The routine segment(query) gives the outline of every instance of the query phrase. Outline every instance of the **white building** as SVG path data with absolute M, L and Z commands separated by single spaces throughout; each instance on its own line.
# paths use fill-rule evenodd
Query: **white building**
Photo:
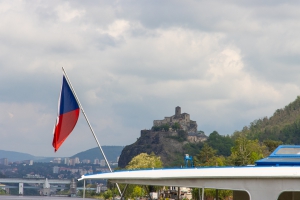
M 58 166 L 54 166 L 53 169 L 53 173 L 58 173 L 59 171 L 59 167 Z
M 104 167 L 106 165 L 105 160 L 100 160 L 100 166 Z
M 54 158 L 54 159 L 53 163 L 57 163 L 60 164 L 61 162 L 61 158 Z
M 69 165 L 70 164 L 69 161 L 70 163 L 70 158 L 64 158 L 64 164 Z
M 99 164 L 100 163 L 99 159 L 94 159 L 94 164 Z
M 74 158 L 75 164 L 79 164 L 80 162 L 79 158 L 77 157 Z

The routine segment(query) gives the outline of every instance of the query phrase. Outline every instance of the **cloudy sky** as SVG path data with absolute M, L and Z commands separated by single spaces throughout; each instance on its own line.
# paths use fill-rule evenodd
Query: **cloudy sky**
M 191 119 L 197 121 L 199 130 L 203 130 L 208 135 L 215 130 L 224 135 L 231 134 L 256 119 L 272 115 L 277 108 L 281 108 L 295 100 L 300 93 L 300 1 L 258 0 L 247 1 L 241 0 L 180 1 L 174 0 L 158 1 L 120 1 L 116 0 L 106 1 L 61 1 L 23 1 L 0 1 L 0 149 L 28 153 L 37 156 L 71 156 L 81 151 L 96 147 L 96 143 L 88 127 L 82 114 L 75 129 L 56 154 L 52 148 L 53 129 L 57 113 L 57 106 L 62 78 L 62 67 L 65 68 L 97 136 L 101 145 L 128 145 L 136 141 L 140 134 L 140 130 L 152 128 L 153 119 L 161 119 L 174 114 L 176 106 L 181 106 L 183 112 L 190 113 Z

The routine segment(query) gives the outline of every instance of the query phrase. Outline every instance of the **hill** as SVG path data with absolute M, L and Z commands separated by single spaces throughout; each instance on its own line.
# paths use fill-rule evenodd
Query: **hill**
M 233 135 L 233 137 L 240 134 L 244 134 L 250 139 L 257 139 L 261 141 L 268 140 L 274 140 L 281 141 L 285 144 L 300 144 L 300 97 L 298 96 L 295 101 L 292 102 L 283 108 L 281 109 L 277 109 L 274 113 L 270 118 L 266 117 L 256 120 L 250 123 L 250 125 L 243 128 L 243 130 L 235 132 Z
M 7 158 L 9 162 L 21 161 L 26 160 L 35 160 L 36 158 L 35 156 L 25 153 L 23 153 L 11 151 L 0 150 L 0 159 L 3 158 Z
M 9 162 L 21 161 L 28 160 L 32 160 L 35 162 L 48 162 L 52 161 L 55 157 L 38 157 L 25 153 L 10 151 L 0 150 L 0 159 L 3 158 L 7 158 Z M 98 147 L 96 147 L 91 149 L 81 152 L 69 157 L 71 158 L 78 157 L 80 160 L 87 159 L 91 160 L 92 163 L 95 158 L 101 159 L 99 160 L 103 159 L 103 157 Z M 124 147 L 122 146 L 102 146 L 102 148 L 109 162 L 110 161 L 115 162 L 117 161 L 117 157 L 120 156 L 121 152 Z
M 100 147 L 96 147 L 76 154 L 70 157 L 71 158 L 73 158 L 78 157 L 80 160 L 87 159 L 91 160 L 91 162 L 96 158 L 100 160 L 104 158 L 99 148 Z M 117 157 L 119 157 L 124 147 L 122 146 L 102 146 L 103 151 L 108 161 L 117 162 Z

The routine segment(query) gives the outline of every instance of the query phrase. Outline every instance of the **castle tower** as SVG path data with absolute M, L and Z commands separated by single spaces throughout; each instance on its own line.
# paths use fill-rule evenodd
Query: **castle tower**
M 177 106 L 175 109 L 175 116 L 180 116 L 181 114 L 181 107 Z

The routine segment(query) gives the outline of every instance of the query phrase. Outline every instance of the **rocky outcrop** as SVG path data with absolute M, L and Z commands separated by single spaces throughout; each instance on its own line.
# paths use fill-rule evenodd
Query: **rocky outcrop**
M 172 167 L 176 166 L 178 167 L 184 163 L 184 155 L 190 153 L 185 151 L 191 151 L 191 149 L 194 149 L 193 153 L 198 150 L 198 144 L 208 139 L 206 135 L 200 131 L 197 131 L 197 122 L 190 119 L 190 115 L 186 113 L 181 113 L 181 109 L 178 105 L 175 109 L 175 115 L 170 117 L 166 117 L 162 120 L 153 120 L 153 127 L 149 130 L 141 130 L 141 137 L 134 143 L 125 147 L 122 152 L 119 159 L 118 166 L 121 168 L 125 168 L 131 160 L 134 157 L 142 153 L 152 154 L 152 152 L 156 155 L 161 157 L 164 167 Z M 186 144 L 190 144 L 188 150 L 184 149 Z
M 178 159 L 184 161 L 184 145 L 188 143 L 187 141 L 180 141 L 179 135 L 173 132 L 169 132 L 157 131 L 158 132 L 151 131 L 147 131 L 147 134 L 141 134 L 141 136 L 136 142 L 132 144 L 127 146 L 123 149 L 119 159 L 118 166 L 121 168 L 125 168 L 127 164 L 131 161 L 132 158 L 142 153 L 146 153 L 151 154 L 152 151 L 156 155 L 161 157 L 164 167 L 169 167 L 174 165 Z M 187 134 L 185 131 L 184 133 L 187 138 Z

